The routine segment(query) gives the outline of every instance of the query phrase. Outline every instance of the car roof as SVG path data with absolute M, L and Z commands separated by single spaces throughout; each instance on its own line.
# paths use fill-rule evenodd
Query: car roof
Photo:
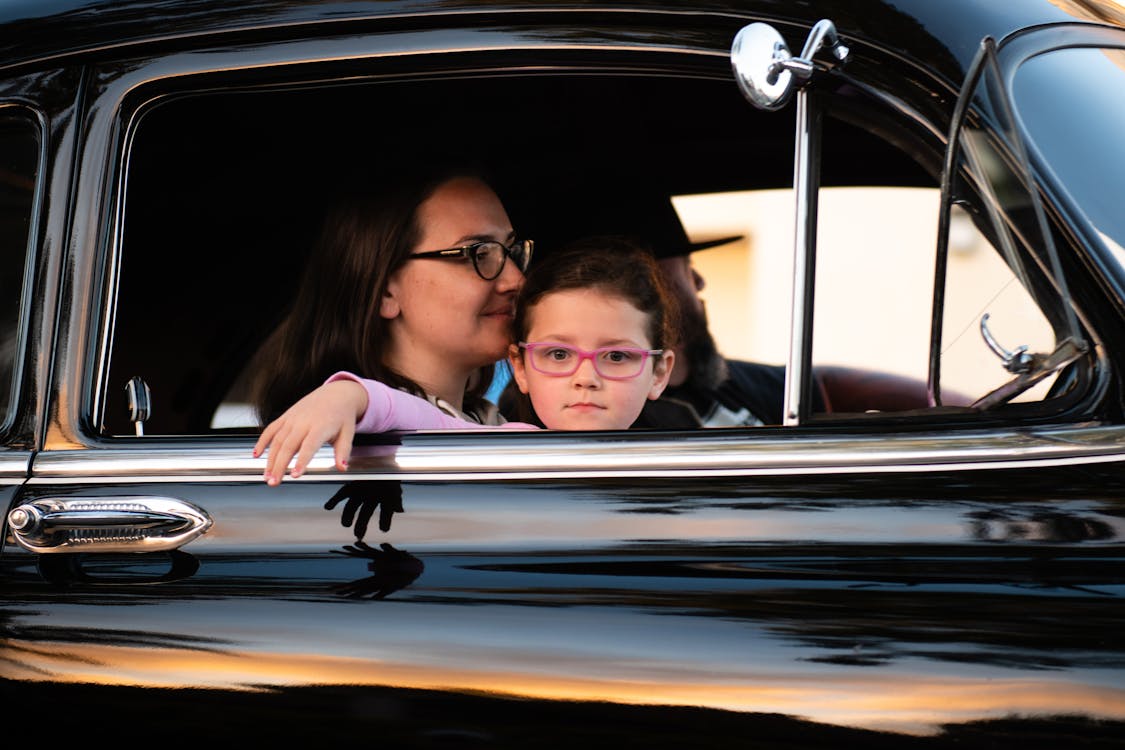
M 300 34 L 331 34 L 338 24 L 371 21 L 467 27 L 469 17 L 506 16 L 513 24 L 522 17 L 535 16 L 536 24 L 568 26 L 576 13 L 597 15 L 599 24 L 636 27 L 636 14 L 645 14 L 658 29 L 664 18 L 672 31 L 704 15 L 729 19 L 734 27 L 756 20 L 809 25 L 826 16 L 848 35 L 909 56 L 931 59 L 943 49 L 965 67 L 985 34 L 998 39 L 1027 26 L 1078 20 L 1097 21 L 1125 26 L 1125 8 L 1114 0 L 1008 0 L 986 4 L 975 0 L 904 0 L 884 1 L 824 0 L 814 3 L 777 3 L 772 0 L 731 2 L 664 0 L 598 2 L 535 0 L 508 2 L 501 0 L 374 0 L 355 2 L 336 0 L 244 0 L 234 5 L 227 0 L 28 0 L 0 4 L 0 59 L 6 68 L 59 57 L 101 55 L 120 47 L 181 44 L 190 39 L 215 35 L 260 37 L 276 35 L 280 30 L 304 27 Z

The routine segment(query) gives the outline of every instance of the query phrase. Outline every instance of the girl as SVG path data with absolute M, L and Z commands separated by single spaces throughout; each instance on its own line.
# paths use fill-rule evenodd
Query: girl
M 517 340 L 509 346 L 508 356 L 519 391 L 528 397 L 535 416 L 545 428 L 566 430 L 625 429 L 633 424 L 647 400 L 660 397 L 674 365 L 673 338 L 678 310 L 649 251 L 621 237 L 597 237 L 580 241 L 552 255 L 532 269 L 518 298 L 513 328 Z M 338 468 L 346 468 L 354 432 L 380 432 L 396 429 L 481 428 L 479 424 L 450 417 L 423 400 L 375 381 L 341 371 L 264 429 L 253 451 L 256 457 L 271 447 L 264 479 L 273 486 L 279 482 L 291 458 L 297 456 L 290 475 L 300 476 L 320 444 L 332 442 Z M 505 429 L 536 429 L 536 425 L 525 422 L 507 422 Z

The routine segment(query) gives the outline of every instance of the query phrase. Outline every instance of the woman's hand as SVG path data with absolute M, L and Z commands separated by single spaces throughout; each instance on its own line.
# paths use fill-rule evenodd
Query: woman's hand
M 265 427 L 255 445 L 253 453 L 255 459 L 268 451 L 268 459 L 264 477 L 267 484 L 274 486 L 280 483 L 291 461 L 296 457 L 289 472 L 293 478 L 301 477 L 320 445 L 330 442 L 333 446 L 336 468 L 346 471 L 357 421 L 367 408 L 367 393 L 363 385 L 351 380 L 337 380 L 320 386 L 298 401 L 278 418 Z

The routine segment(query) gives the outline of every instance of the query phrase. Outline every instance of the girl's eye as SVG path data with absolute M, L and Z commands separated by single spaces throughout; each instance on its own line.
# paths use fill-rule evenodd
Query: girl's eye
M 603 360 L 613 364 L 622 364 L 631 362 L 636 357 L 633 353 L 621 350 L 608 350 L 603 353 Z
M 546 356 L 553 361 L 559 362 L 567 360 L 571 355 L 570 350 L 563 348 L 551 348 L 546 351 Z

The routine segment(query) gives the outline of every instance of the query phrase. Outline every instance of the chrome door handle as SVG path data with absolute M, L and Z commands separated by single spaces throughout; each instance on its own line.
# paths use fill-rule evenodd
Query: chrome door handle
M 212 525 L 212 519 L 204 510 L 188 502 L 174 498 L 151 496 L 110 498 L 45 498 L 22 504 L 10 511 L 7 518 L 9 526 L 17 542 L 27 550 L 38 553 L 108 552 L 149 552 L 176 549 L 206 532 Z

